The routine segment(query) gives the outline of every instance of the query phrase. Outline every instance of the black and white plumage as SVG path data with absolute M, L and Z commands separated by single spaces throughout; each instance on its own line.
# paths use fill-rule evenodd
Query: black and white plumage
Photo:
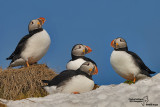
M 46 53 L 50 45 L 51 39 L 50 41 L 50 37 L 46 31 L 46 30 L 43 29 L 42 26 L 44 24 L 45 20 L 45 18 L 37 18 L 39 19 L 32 20 L 29 24 L 29 34 L 23 37 L 18 44 L 15 50 L 7 59 L 8 60 L 12 60 L 10 64 L 10 67 L 18 66 L 27 64 L 28 67 L 30 65 L 28 64 L 33 64 L 40 60 Z
M 110 60 L 112 66 L 116 73 L 117 73 L 122 77 L 128 80 L 130 80 L 134 82 L 137 80 L 142 79 L 147 77 L 151 77 L 150 73 L 151 74 L 153 74 L 156 72 L 151 71 L 144 63 L 142 60 L 136 53 L 129 51 L 128 50 L 127 44 L 125 40 L 121 38 L 117 38 L 111 42 L 111 46 L 115 49 L 114 50 L 111 55 Z
M 73 93 L 78 92 L 76 93 L 81 93 L 85 92 L 90 91 L 93 89 L 94 85 L 94 81 L 92 79 L 92 75 L 94 75 L 98 73 L 98 69 L 97 69 L 96 65 L 91 62 L 86 62 L 81 65 L 81 67 L 77 70 L 66 70 L 62 72 L 51 80 L 41 80 L 45 83 L 49 83 L 48 84 L 47 86 L 52 87 L 52 86 L 56 86 L 56 92 L 69 93 Z M 46 87 L 45 88 L 46 90 Z
M 87 54 L 91 52 L 92 52 L 91 48 L 85 45 L 79 44 L 75 44 L 77 45 L 73 46 L 71 53 L 71 55 L 72 59 L 67 63 L 66 68 L 68 70 L 77 70 L 84 62 L 89 61 L 95 64 L 96 66 L 96 63 L 92 60 L 89 58 L 85 57 L 85 54 Z

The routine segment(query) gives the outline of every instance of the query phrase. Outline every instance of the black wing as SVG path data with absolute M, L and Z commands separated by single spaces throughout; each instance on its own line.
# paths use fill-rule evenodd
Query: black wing
M 87 61 L 89 61 L 93 63 L 97 66 L 97 64 L 92 60 L 91 59 L 84 56 L 75 56 L 72 54 L 71 53 L 72 59 L 69 61 L 68 62 L 81 58 Z
M 27 41 L 32 35 L 27 35 L 23 37 L 18 44 L 14 52 L 7 58 L 6 59 L 8 60 L 13 59 L 11 60 L 15 60 L 20 57 L 21 56 L 19 56 L 25 47 L 25 45 Z
M 48 87 L 49 86 L 57 85 L 65 80 L 66 80 L 71 77 L 78 74 L 77 73 L 77 72 L 73 70 L 66 70 L 62 72 L 51 80 L 41 80 L 45 83 L 48 83 Z
M 127 54 L 128 52 L 131 56 L 132 54 L 133 59 L 134 57 L 135 63 L 138 64 L 136 65 L 140 67 L 139 68 L 143 71 L 141 73 L 146 75 L 149 76 L 151 76 L 148 74 L 154 74 L 156 72 L 151 71 L 144 63 L 140 57 L 135 53 L 130 51 L 127 51 Z
M 78 70 L 74 71 L 76 70 L 66 70 L 62 72 L 51 80 L 42 80 L 42 82 L 47 83 L 48 83 L 48 86 L 53 86 L 53 85 L 57 86 L 58 85 L 64 81 L 68 80 L 69 79 L 74 76 L 79 75 L 84 75 L 89 78 L 91 79 L 93 78 L 86 73 L 82 71 Z

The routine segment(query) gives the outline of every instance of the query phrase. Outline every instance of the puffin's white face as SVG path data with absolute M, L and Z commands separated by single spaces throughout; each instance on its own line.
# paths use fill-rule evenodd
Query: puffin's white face
M 94 75 L 98 73 L 98 69 L 97 69 L 96 65 L 91 62 L 87 61 L 88 62 L 83 63 L 80 68 L 80 70 L 85 72 L 89 74 L 90 75 Z
M 75 56 L 84 56 L 86 54 L 91 52 L 92 51 L 90 47 L 80 44 L 75 45 L 72 49 L 72 54 Z
M 30 21 L 28 28 L 29 32 L 34 30 L 37 29 L 42 28 L 42 26 L 46 20 L 44 19 L 46 18 L 41 18 L 43 17 Z
M 127 45 L 126 41 L 122 38 L 117 38 L 115 39 L 111 42 L 111 46 L 115 49 L 126 48 L 127 46 Z

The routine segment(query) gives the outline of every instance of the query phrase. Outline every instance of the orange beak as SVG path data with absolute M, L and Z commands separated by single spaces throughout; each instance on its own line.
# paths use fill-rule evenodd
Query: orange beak
M 95 69 L 93 75 L 96 75 L 98 73 L 98 69 L 95 65 Z
M 113 40 L 110 45 L 114 48 L 114 40 Z
M 93 52 L 92 51 L 92 49 L 90 47 L 86 46 L 88 50 L 87 53 Z
M 42 26 L 46 20 L 45 18 L 41 17 L 37 19 L 40 19 L 42 22 Z

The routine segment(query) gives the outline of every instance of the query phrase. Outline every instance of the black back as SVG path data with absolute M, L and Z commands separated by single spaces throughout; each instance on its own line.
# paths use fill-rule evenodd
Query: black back
M 97 67 L 97 64 L 92 60 L 91 59 L 84 56 L 76 56 L 72 55 L 72 59 L 69 61 L 73 61 L 76 60 L 80 58 L 84 59 L 85 61 L 89 61 L 96 65 Z
M 34 30 L 30 32 L 29 33 L 29 34 L 23 37 L 18 44 L 14 52 L 7 58 L 5 59 L 10 60 L 12 60 L 11 63 L 15 61 L 15 60 L 20 58 L 20 56 L 21 52 L 25 49 L 25 45 L 28 39 L 34 35 L 35 34 L 44 30 L 41 28 L 38 29 Z
M 42 80 L 42 82 L 47 83 L 49 84 L 46 86 L 54 86 L 55 85 L 56 86 L 62 83 L 63 82 L 68 80 L 72 78 L 71 77 L 79 75 L 83 75 L 90 79 L 92 79 L 92 76 L 88 74 L 87 73 L 82 71 L 78 69 L 79 70 L 74 71 L 76 70 L 66 70 L 62 72 L 51 80 Z

